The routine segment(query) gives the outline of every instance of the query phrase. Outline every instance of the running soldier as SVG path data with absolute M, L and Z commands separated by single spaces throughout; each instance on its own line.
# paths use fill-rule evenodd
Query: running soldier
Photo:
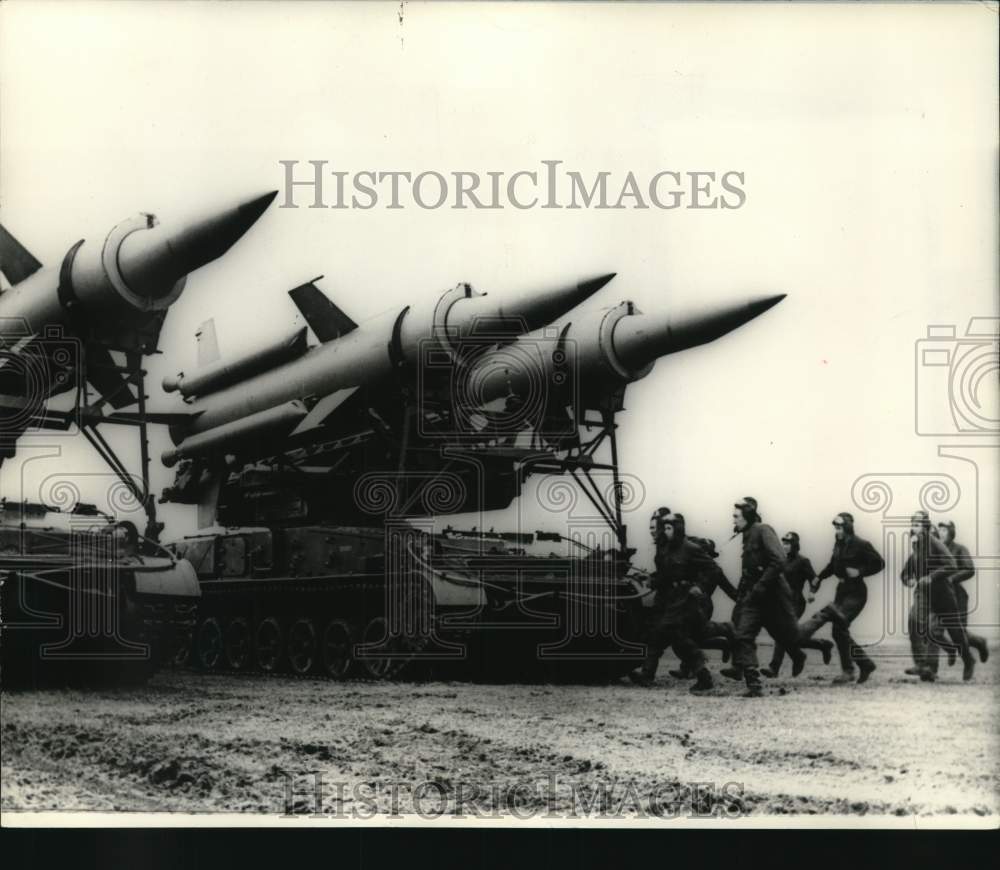
M 964 584 L 975 576 L 976 572 L 975 566 L 968 548 L 956 541 L 956 525 L 951 521 L 943 521 L 938 523 L 940 537 L 956 562 L 957 572 L 952 575 L 951 579 L 959 609 L 958 618 L 965 629 L 970 647 L 977 650 L 981 662 L 985 663 L 988 659 L 989 653 L 987 639 L 968 630 L 969 605 L 969 595 Z M 949 664 L 954 664 L 957 648 L 948 647 Z
M 911 553 L 901 573 L 901 582 L 910 587 L 917 586 L 909 617 L 910 640 L 915 669 L 923 681 L 933 682 L 937 677 L 937 668 L 931 661 L 937 659 L 937 645 L 932 636 L 932 614 L 939 614 L 945 621 L 944 627 L 963 660 L 963 680 L 971 680 L 974 674 L 975 663 L 970 651 L 968 634 L 959 616 L 961 610 L 951 578 L 959 570 L 951 551 L 933 532 L 928 514 L 924 511 L 916 511 L 911 518 Z
M 783 536 L 781 540 L 787 559 L 784 570 L 784 575 L 792 592 L 795 607 L 796 617 L 800 618 L 804 612 L 807 602 L 804 591 L 807 582 L 811 588 L 810 602 L 818 589 L 818 582 L 811 561 L 800 553 L 800 538 L 796 532 L 790 531 Z M 829 664 L 832 658 L 833 642 L 825 639 L 807 639 L 801 642 L 801 648 L 815 649 L 821 651 L 824 664 Z M 760 672 L 771 679 L 778 676 L 785 653 L 784 648 L 776 641 L 770 666 Z
M 758 668 L 756 638 L 762 628 L 766 628 L 776 643 L 783 644 L 793 662 L 793 676 L 800 674 L 805 662 L 805 655 L 799 648 L 798 624 L 791 590 L 783 575 L 785 554 L 772 527 L 762 522 L 755 499 L 747 497 L 734 505 L 734 533 L 742 534 L 743 544 L 741 577 L 738 589 L 739 595 L 733 614 L 734 638 L 733 667 L 720 672 L 734 679 L 744 678 L 747 688 L 744 697 L 759 697 L 763 695 Z
M 653 683 L 660 658 L 669 645 L 697 680 L 690 690 L 695 693 L 710 690 L 714 684 L 698 642 L 703 621 L 699 598 L 705 595 L 697 582 L 700 575 L 715 568 L 715 564 L 700 546 L 686 539 L 684 517 L 661 508 L 653 517 L 655 526 L 651 528 L 656 540 L 655 573 L 651 584 L 655 592 L 654 614 L 648 638 L 646 659 L 641 669 L 629 674 L 634 683 L 647 686 Z
M 847 512 L 841 512 L 834 518 L 835 542 L 829 564 L 818 574 L 816 589 L 825 578 L 836 576 L 839 580 L 833 603 L 824 607 L 800 626 L 800 639 L 806 640 L 827 623 L 831 623 L 834 642 L 837 647 L 842 672 L 832 681 L 838 685 L 855 681 L 855 663 L 858 669 L 857 683 L 864 683 L 876 668 L 875 664 L 850 636 L 849 627 L 861 612 L 867 601 L 865 578 L 880 573 L 884 567 L 884 561 L 871 544 L 855 534 L 853 516 Z
M 688 540 L 700 546 L 713 562 L 712 568 L 704 570 L 696 580 L 701 591 L 700 594 L 692 590 L 701 611 L 701 622 L 698 642 L 701 649 L 718 649 L 722 651 L 722 661 L 726 662 L 731 652 L 733 637 L 732 623 L 711 621 L 714 610 L 713 596 L 716 589 L 720 588 L 734 603 L 738 597 L 738 592 L 715 561 L 719 556 L 714 541 L 710 539 L 688 536 Z M 668 671 L 670 675 L 679 679 L 688 679 L 693 675 L 684 661 L 678 669 Z

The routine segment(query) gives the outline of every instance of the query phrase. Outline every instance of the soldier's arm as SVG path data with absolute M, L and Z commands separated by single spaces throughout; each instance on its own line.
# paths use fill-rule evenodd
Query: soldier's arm
M 825 568 L 820 572 L 815 581 L 815 587 L 818 588 L 821 582 L 834 574 L 834 566 L 832 557 Z
M 884 561 L 880 555 L 875 549 L 870 542 L 865 540 L 862 555 L 863 565 L 861 570 L 862 576 L 867 577 L 880 573 L 884 567 Z
M 712 571 L 712 576 L 718 589 L 721 588 L 725 595 L 734 602 L 738 600 L 738 593 L 736 587 L 729 581 L 727 576 L 721 568 L 713 562 Z
M 969 579 L 975 575 L 975 567 L 968 549 L 963 545 L 957 544 L 953 556 L 956 563 L 957 570 L 951 577 L 953 583 L 960 583 Z
M 911 586 L 915 578 L 915 558 L 913 554 L 908 556 L 900 575 L 900 579 L 904 585 Z
M 763 573 L 758 582 L 762 584 L 768 584 L 774 580 L 782 573 L 786 560 L 786 556 L 776 533 L 769 526 L 762 526 L 760 530 L 761 538 L 766 561 Z
M 818 589 L 821 582 L 817 576 L 809 558 L 803 557 L 803 575 L 808 583 L 810 589 L 814 594 Z
M 932 536 L 928 536 L 931 551 L 929 561 L 934 567 L 929 572 L 931 581 L 949 577 L 956 571 L 956 563 L 951 553 L 940 540 Z

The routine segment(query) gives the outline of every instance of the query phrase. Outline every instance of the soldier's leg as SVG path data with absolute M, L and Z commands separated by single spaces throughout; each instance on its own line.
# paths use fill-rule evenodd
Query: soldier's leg
M 970 647 L 976 649 L 982 662 L 987 661 L 989 653 L 986 638 L 968 629 L 969 605 L 969 596 L 963 584 L 954 584 L 954 589 L 959 611 L 959 617 L 967 635 Z
M 959 647 L 959 654 L 963 661 L 963 679 L 968 680 L 972 678 L 974 670 L 974 660 L 971 655 L 967 633 L 959 618 L 959 607 L 957 602 L 953 585 L 948 577 L 942 577 L 931 581 L 931 610 L 941 615 L 947 627 L 947 631 L 952 640 Z
M 824 638 L 818 639 L 811 636 L 807 637 L 802 637 L 800 630 L 799 637 L 799 644 L 801 648 L 819 650 L 822 654 L 824 664 L 829 664 L 831 659 L 832 651 L 834 646 L 832 641 Z M 804 597 L 799 597 L 796 604 L 796 616 L 799 620 L 804 612 L 806 605 Z
M 920 676 L 927 680 L 934 680 L 937 667 L 937 647 L 931 636 L 931 625 L 928 595 L 918 595 L 914 599 L 908 615 L 908 631 L 914 667 L 906 669 L 907 674 Z
M 767 602 L 758 595 L 743 600 L 738 609 L 738 618 L 734 625 L 734 668 L 729 670 L 741 672 L 748 688 L 748 694 L 755 696 L 761 694 L 756 645 L 756 639 L 766 619 Z M 726 670 L 722 672 L 727 675 L 731 675 Z
M 803 669 L 805 662 L 805 655 L 801 649 L 802 638 L 800 638 L 798 619 L 802 611 L 798 608 L 794 594 L 783 577 L 780 577 L 768 594 L 769 600 L 765 625 L 776 645 L 782 647 L 783 652 L 787 652 L 793 663 L 792 675 L 797 676 Z
M 655 613 L 650 615 L 650 620 L 647 626 L 645 641 L 646 653 L 643 664 L 639 670 L 632 671 L 629 675 L 633 682 L 650 685 L 655 677 L 659 662 L 669 642 L 667 627 L 664 622 L 662 613 Z
M 849 626 L 865 607 L 867 600 L 867 588 L 863 582 L 853 584 L 845 584 L 839 589 L 835 603 L 840 619 L 834 622 L 834 639 L 841 657 L 843 673 L 840 681 L 852 681 L 854 676 L 854 665 L 858 666 L 858 683 L 864 683 L 877 667 L 864 650 L 854 641 L 849 632 Z

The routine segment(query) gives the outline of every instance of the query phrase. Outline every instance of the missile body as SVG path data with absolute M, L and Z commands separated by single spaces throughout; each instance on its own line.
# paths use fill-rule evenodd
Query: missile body
M 222 255 L 247 231 L 277 195 L 275 191 L 210 214 L 177 230 L 159 225 L 154 215 L 142 214 L 117 224 L 101 242 L 82 241 L 70 248 L 60 267 L 38 270 L 0 295 L 0 338 L 6 329 L 23 331 L 25 322 L 32 333 L 41 333 L 46 326 L 63 325 L 77 332 L 81 326 L 87 331 L 120 319 L 135 325 L 156 318 L 180 297 L 189 273 Z M 134 349 L 150 352 L 156 348 L 143 343 Z
M 464 341 L 483 333 L 505 342 L 538 327 L 574 308 L 613 278 L 613 274 L 542 292 L 521 293 L 497 300 L 462 283 L 438 298 L 375 317 L 344 335 L 307 351 L 303 356 L 216 390 L 217 382 L 202 384 L 203 393 L 189 403 L 190 423 L 170 430 L 177 449 L 165 451 L 163 461 L 169 465 L 184 457 L 223 452 L 228 443 L 224 427 L 246 420 L 263 421 L 262 412 L 297 401 L 342 396 L 360 387 L 377 388 L 402 370 L 414 373 L 430 351 L 441 354 L 453 364 L 459 364 Z M 196 381 L 183 374 L 169 381 L 181 387 Z M 217 430 L 223 431 L 223 437 L 202 437 Z
M 471 408 L 482 407 L 505 397 L 516 397 L 519 401 L 541 406 L 552 396 L 565 394 L 567 384 L 572 382 L 577 396 L 585 400 L 616 390 L 647 375 L 658 358 L 712 341 L 752 320 L 781 301 L 783 294 L 682 316 L 664 317 L 642 314 L 628 301 L 609 309 L 588 311 L 562 320 L 520 338 L 509 345 L 484 354 L 472 365 L 466 379 L 463 401 Z

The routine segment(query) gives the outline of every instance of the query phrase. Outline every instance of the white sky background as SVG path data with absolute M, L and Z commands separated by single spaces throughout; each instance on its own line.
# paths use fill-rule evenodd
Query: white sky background
M 754 323 L 708 346 L 662 360 L 649 377 L 629 388 L 619 436 L 623 470 L 641 476 L 649 496 L 631 521 L 631 541 L 648 560 L 647 517 L 661 503 L 686 513 L 691 531 L 727 540 L 733 499 L 753 494 L 778 532 L 795 527 L 818 569 L 830 553 L 832 513 L 852 509 L 861 534 L 881 545 L 879 514 L 864 514 L 851 500 L 852 483 L 863 474 L 950 474 L 962 488 L 953 515 L 967 539 L 978 525 L 980 554 L 998 555 L 996 450 L 981 450 L 978 523 L 970 464 L 937 456 L 938 445 L 970 440 L 918 437 L 914 430 L 914 345 L 930 324 L 956 324 L 961 335 L 970 316 L 997 316 L 997 15 L 995 5 L 673 6 L 419 5 L 377 4 L 7 3 L 0 10 L 0 199 L 4 224 L 46 265 L 56 265 L 77 238 L 97 239 L 122 218 L 144 209 L 168 220 L 283 185 L 282 159 L 328 159 L 332 170 L 538 170 L 546 158 L 587 175 L 608 169 L 613 191 L 629 170 L 645 180 L 660 171 L 744 171 L 747 204 L 739 210 L 384 210 L 271 209 L 225 257 L 194 274 L 161 333 L 162 357 L 149 361 L 151 407 L 172 410 L 177 400 L 159 391 L 161 375 L 191 366 L 196 325 L 214 315 L 223 354 L 236 354 L 285 331 L 296 313 L 284 291 L 320 273 L 329 296 L 357 321 L 467 281 L 494 294 L 617 270 L 619 276 L 594 299 L 611 304 L 630 297 L 647 313 L 698 302 L 786 291 L 788 299 Z M 3 494 L 18 497 L 22 468 L 29 498 L 49 475 L 104 470 L 82 439 L 45 434 L 34 441 L 63 447 L 56 460 L 7 462 L 0 473 Z M 193 531 L 194 510 L 171 507 L 166 537 Z M 862 637 L 880 633 L 879 592 L 858 625 Z M 900 486 L 891 514 L 909 514 L 919 487 Z M 983 575 L 984 609 L 997 611 L 996 571 Z M 730 576 L 737 576 L 738 543 L 722 553 Z M 154 462 L 155 489 L 171 483 L 173 475 Z M 559 529 L 563 522 L 535 511 L 541 527 Z M 100 502 L 103 490 L 95 481 L 83 496 Z M 984 398 L 996 409 L 995 371 Z M 155 457 L 168 441 L 162 432 L 152 444 Z M 129 465 L 138 450 L 122 443 Z

